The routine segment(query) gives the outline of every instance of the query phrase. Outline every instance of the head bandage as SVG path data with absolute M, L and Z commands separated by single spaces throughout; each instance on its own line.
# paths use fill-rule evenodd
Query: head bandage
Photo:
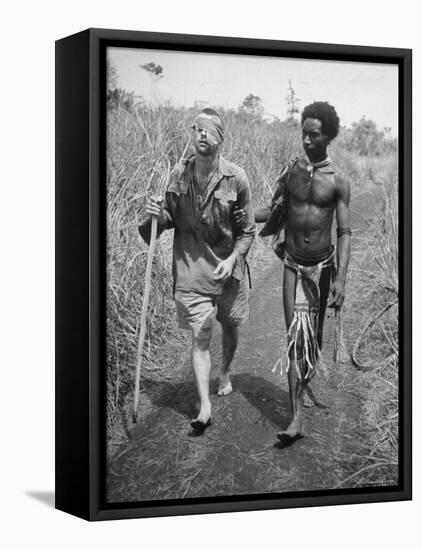
M 201 130 L 205 130 L 207 134 L 207 138 L 208 142 L 212 145 L 220 145 L 224 140 L 224 130 L 221 123 L 219 117 L 211 115 L 200 114 L 196 119 L 193 125 L 192 124 L 192 129 L 197 131 Z

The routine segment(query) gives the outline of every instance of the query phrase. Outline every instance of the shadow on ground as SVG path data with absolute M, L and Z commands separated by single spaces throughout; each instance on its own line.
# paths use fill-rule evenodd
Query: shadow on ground
M 34 499 L 51 508 L 54 508 L 55 504 L 55 494 L 54 492 L 44 491 L 27 491 L 25 494 L 30 497 Z
M 242 373 L 232 376 L 232 381 L 235 393 L 240 393 L 259 413 L 276 426 L 282 426 L 287 425 L 289 419 L 287 413 L 289 405 L 289 394 L 278 386 L 262 377 L 247 373 Z M 154 406 L 161 408 L 171 408 L 177 413 L 189 419 L 196 415 L 198 400 L 194 380 L 185 380 L 177 383 L 151 383 L 146 390 L 146 392 Z M 218 380 L 213 378 L 210 389 L 214 407 L 230 401 L 230 397 L 226 398 L 216 398 Z

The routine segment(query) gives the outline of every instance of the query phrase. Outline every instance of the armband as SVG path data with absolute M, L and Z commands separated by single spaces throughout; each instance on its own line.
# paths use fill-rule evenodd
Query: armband
M 339 238 L 344 235 L 351 235 L 352 233 L 351 229 L 347 227 L 337 227 L 337 237 Z

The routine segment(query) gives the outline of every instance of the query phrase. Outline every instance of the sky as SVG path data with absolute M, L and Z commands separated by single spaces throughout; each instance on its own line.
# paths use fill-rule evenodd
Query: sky
M 299 100 L 299 109 L 316 100 L 327 101 L 335 107 L 343 125 L 349 126 L 363 116 L 375 121 L 379 129 L 390 127 L 393 137 L 398 135 L 398 69 L 396 65 L 350 62 L 307 60 L 287 58 L 156 50 L 119 48 L 108 48 L 108 56 L 118 72 L 118 86 L 143 97 L 148 101 L 157 103 L 169 101 L 175 106 L 191 107 L 196 102 L 200 102 L 205 106 L 237 109 L 244 99 L 251 93 L 260 97 L 265 111 L 282 119 L 286 118 L 286 98 L 290 79 Z M 139 66 L 151 62 L 161 65 L 163 69 L 163 78 L 153 81 L 149 73 Z

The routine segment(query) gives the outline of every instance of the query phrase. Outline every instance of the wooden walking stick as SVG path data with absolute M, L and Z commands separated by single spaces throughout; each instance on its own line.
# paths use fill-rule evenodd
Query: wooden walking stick
M 187 142 L 180 158 L 180 161 L 178 162 L 182 162 L 184 159 L 189 146 L 191 141 L 191 136 L 190 136 Z
M 150 242 L 147 263 L 145 278 L 145 283 L 142 308 L 141 317 L 141 324 L 138 345 L 136 370 L 135 379 L 135 391 L 133 409 L 133 423 L 136 423 L 137 419 L 137 413 L 139 401 L 141 367 L 142 363 L 142 356 L 146 332 L 146 321 L 148 309 L 151 283 L 151 277 L 153 258 L 156 244 L 157 226 L 157 216 L 152 216 L 151 227 Z M 166 181 L 166 188 L 169 180 L 170 168 L 170 163 L 168 163 L 168 167 Z
M 135 388 L 133 409 L 133 413 L 132 417 L 133 423 L 137 423 L 137 415 L 139 400 L 141 367 L 142 363 L 142 355 L 146 332 L 146 322 L 149 300 L 149 292 L 150 294 L 152 263 L 156 244 L 157 224 L 157 217 L 153 215 L 151 223 L 151 230 L 150 241 L 145 278 L 145 283 L 142 308 L 141 317 L 141 325 L 138 343 L 137 360 L 135 378 Z M 192 137 L 190 137 L 183 151 L 179 162 L 181 162 L 184 158 L 188 149 Z M 166 189 L 169 181 L 170 171 L 170 162 L 168 162 L 166 181 L 165 189 Z

